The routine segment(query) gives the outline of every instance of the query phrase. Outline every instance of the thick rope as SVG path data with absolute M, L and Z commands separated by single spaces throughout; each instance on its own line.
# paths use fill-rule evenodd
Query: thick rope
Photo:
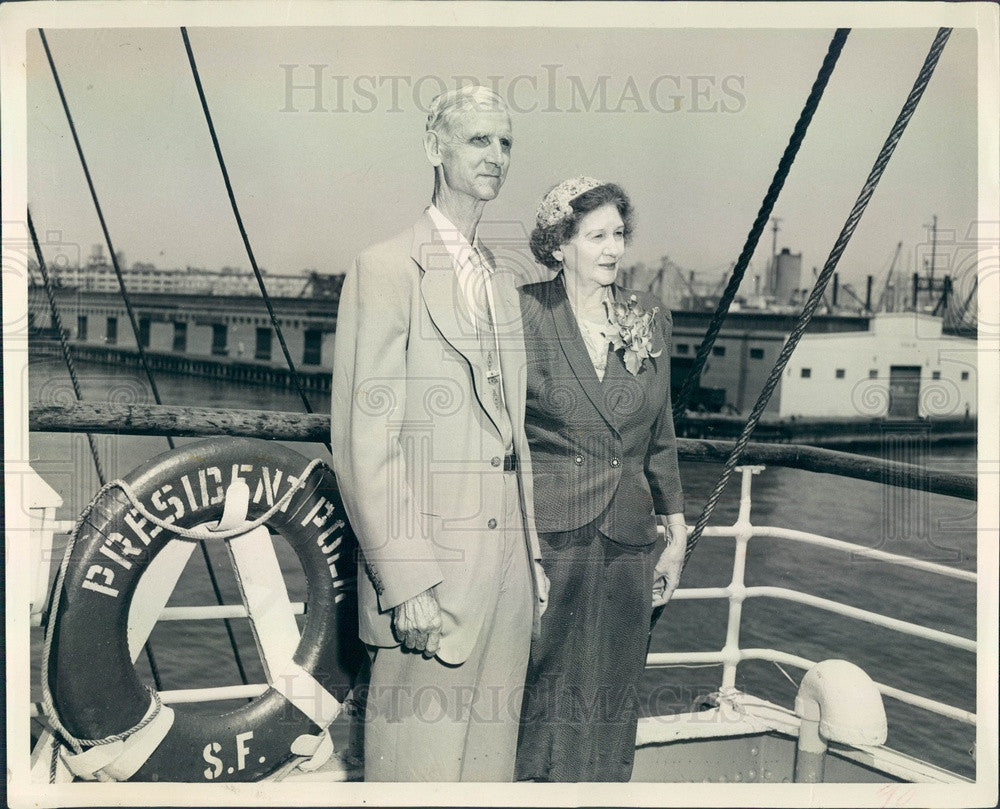
M 44 31 L 40 28 L 39 33 L 54 80 L 97 214 L 130 323 L 137 348 L 139 358 L 156 404 L 163 404 L 140 337 L 138 323 L 103 213 L 67 100 Z M 243 684 L 248 684 L 248 679 L 238 649 L 238 645 L 229 619 L 224 619 L 224 625 Z M 223 603 L 222 593 L 207 549 L 201 545 L 202 556 L 218 605 Z M 147 645 L 146 654 L 158 688 L 160 679 L 151 649 Z M 176 448 L 173 438 L 167 434 L 166 439 L 170 449 Z
M 719 302 L 704 338 L 698 349 L 695 359 L 673 404 L 673 414 L 675 419 L 682 415 L 693 391 L 698 385 L 701 373 L 726 316 L 740 286 L 767 222 L 771 214 L 841 53 L 850 31 L 846 27 L 836 31 L 831 41 L 826 55 L 755 219 L 750 230 L 726 288 Z
M 181 33 L 202 108 L 229 199 L 248 258 L 254 273 L 266 308 L 289 370 L 291 379 L 307 413 L 313 412 L 310 402 L 301 386 L 297 372 L 274 309 L 262 275 L 257 263 L 239 210 L 234 191 L 221 149 L 186 28 L 181 26 Z M 324 442 L 328 450 L 332 452 L 330 443 Z
M 82 394 L 71 352 L 66 339 L 47 268 L 38 240 L 29 207 L 27 214 L 27 224 L 43 281 L 43 285 L 47 296 L 53 325 L 57 330 L 61 352 L 68 371 L 75 396 L 78 401 L 82 401 Z M 94 463 L 99 481 L 102 486 L 106 483 L 105 474 L 94 436 L 90 433 L 86 433 L 86 437 Z
M 151 707 L 137 724 L 123 732 L 99 739 L 83 739 L 72 736 L 69 732 L 59 721 L 53 706 L 48 706 L 43 701 L 43 707 L 50 723 L 67 745 L 77 754 L 82 753 L 84 747 L 89 748 L 124 741 L 150 724 L 159 716 L 163 706 L 161 698 L 157 690 L 145 685 L 151 699 Z M 50 783 L 55 783 L 57 774 L 59 751 L 57 745 L 53 745 L 53 749 L 49 773 Z M 116 780 L 99 770 L 94 773 L 97 780 L 104 782 L 112 782 Z
M 719 480 L 688 539 L 685 555 L 686 565 L 733 471 L 738 464 L 749 439 L 782 375 L 786 365 L 820 302 L 826 286 L 851 238 L 900 139 L 915 110 L 932 75 L 942 51 L 951 32 L 951 28 L 940 28 L 915 82 L 831 251 L 801 314 L 784 346 L 728 459 Z
M 211 539 L 223 540 L 246 534 L 268 521 L 289 502 L 294 493 L 304 487 L 307 480 L 317 466 L 326 464 L 320 459 L 314 459 L 305 466 L 294 485 L 268 510 L 251 522 L 222 531 L 198 531 L 177 526 L 153 515 L 140 503 L 131 486 L 123 480 L 115 480 L 103 485 L 82 512 L 75 525 L 63 555 L 54 590 L 52 609 L 46 629 L 42 653 L 42 706 L 49 723 L 66 745 L 76 753 L 82 752 L 83 748 L 123 741 L 152 722 L 160 712 L 162 705 L 158 690 L 146 687 L 151 696 L 152 710 L 147 712 L 141 721 L 127 730 L 98 739 L 86 739 L 75 737 L 61 722 L 51 691 L 49 665 L 60 600 L 71 558 L 81 530 L 93 509 L 106 493 L 116 488 L 121 490 L 141 516 L 179 538 L 192 541 Z M 54 782 L 58 756 L 55 750 L 50 765 L 50 781 Z M 95 776 L 102 781 L 112 781 L 110 777 L 98 771 Z

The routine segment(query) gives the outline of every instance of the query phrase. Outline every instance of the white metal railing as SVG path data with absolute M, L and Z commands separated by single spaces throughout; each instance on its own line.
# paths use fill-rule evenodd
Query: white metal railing
M 647 668 L 697 664 L 719 664 L 723 667 L 721 689 L 734 689 L 738 664 L 752 660 L 768 661 L 808 670 L 817 662 L 775 649 L 743 648 L 739 645 L 743 603 L 749 598 L 772 598 L 808 605 L 849 618 L 973 653 L 977 650 L 977 641 L 784 587 L 745 585 L 746 556 L 750 539 L 763 537 L 778 538 L 835 550 L 901 567 L 915 569 L 961 581 L 976 583 L 975 573 L 891 553 L 812 533 L 770 526 L 753 526 L 750 521 L 752 478 L 763 466 L 741 466 L 742 480 L 739 514 L 734 525 L 705 528 L 705 537 L 734 537 L 736 542 L 731 583 L 725 587 L 679 589 L 674 593 L 673 600 L 725 599 L 729 601 L 726 640 L 721 650 L 671 653 L 650 653 L 647 658 Z M 152 601 L 161 603 L 159 610 L 145 619 L 142 631 L 129 639 L 136 652 L 156 621 L 207 620 L 230 618 L 255 618 L 244 595 L 244 604 L 165 607 L 167 596 L 183 567 L 191 544 L 182 542 L 181 555 L 170 564 L 171 572 L 161 578 Z M 160 693 L 164 703 L 185 703 L 254 698 L 264 693 L 269 686 L 265 683 L 169 690 Z M 975 713 L 882 683 L 875 683 L 882 694 L 930 712 L 969 724 L 976 724 Z M 305 614 L 307 604 L 282 600 L 286 624 L 293 615 Z M 270 559 L 268 576 L 273 575 L 276 565 L 270 543 L 265 543 L 265 556 Z M 261 564 L 259 544 L 251 560 L 256 566 Z M 73 526 L 68 522 L 57 527 L 66 530 Z
M 736 542 L 731 583 L 725 587 L 680 589 L 674 593 L 673 600 L 728 599 L 729 605 L 726 639 L 722 650 L 672 653 L 650 653 L 647 657 L 647 668 L 660 668 L 678 665 L 719 664 L 723 666 L 721 689 L 734 689 L 738 664 L 747 660 L 761 660 L 787 664 L 806 671 L 817 662 L 775 649 L 742 649 L 739 644 L 743 604 L 746 599 L 766 597 L 809 605 L 832 613 L 915 637 L 975 653 L 978 645 L 974 640 L 787 588 L 745 585 L 746 558 L 749 540 L 759 537 L 779 538 L 849 553 L 857 557 L 867 558 L 972 583 L 978 581 L 975 573 L 870 548 L 812 533 L 776 527 L 753 526 L 750 521 L 752 476 L 763 470 L 762 466 L 738 467 L 742 474 L 740 508 L 736 522 L 731 526 L 706 528 L 702 536 L 734 537 Z M 881 683 L 876 683 L 880 693 L 924 710 L 975 726 L 976 713 Z
M 225 604 L 227 605 L 188 606 L 165 607 L 159 614 L 158 621 L 174 621 L 249 618 L 250 614 L 244 605 Z M 297 615 L 306 614 L 306 605 L 302 602 L 290 602 L 292 614 Z

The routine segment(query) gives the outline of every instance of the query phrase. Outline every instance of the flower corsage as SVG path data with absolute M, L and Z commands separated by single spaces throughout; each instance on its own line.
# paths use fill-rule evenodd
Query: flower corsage
M 632 294 L 626 303 L 614 302 L 611 307 L 613 326 L 609 334 L 612 350 L 621 351 L 626 368 L 633 376 L 638 375 L 646 359 L 660 356 L 661 350 L 653 351 L 653 321 L 660 308 L 655 307 L 648 312 L 639 307 L 637 296 Z

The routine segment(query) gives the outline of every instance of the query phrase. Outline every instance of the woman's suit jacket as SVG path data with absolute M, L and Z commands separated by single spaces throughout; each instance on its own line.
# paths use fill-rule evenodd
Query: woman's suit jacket
M 634 293 L 642 309 L 661 308 L 654 320 L 653 350 L 662 352 L 655 358 L 646 358 L 637 376 L 629 373 L 619 352 L 610 353 L 603 381 L 598 380 L 560 276 L 550 281 L 527 285 L 520 290 L 527 363 L 525 426 L 531 450 L 534 485 L 535 525 L 540 532 L 567 532 L 599 519 L 598 528 L 616 543 L 645 546 L 656 540 L 655 514 L 681 513 L 683 506 L 670 397 L 670 313 L 649 293 L 614 288 L 615 301 L 624 302 Z

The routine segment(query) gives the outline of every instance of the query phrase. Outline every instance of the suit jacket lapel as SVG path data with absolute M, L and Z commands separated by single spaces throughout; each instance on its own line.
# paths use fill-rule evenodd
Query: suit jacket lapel
M 607 407 L 602 389 L 569 302 L 561 275 L 552 282 L 550 289 L 550 309 L 559 343 L 575 377 L 594 406 L 612 429 L 617 429 L 615 422 Z
M 499 430 L 499 416 L 488 388 L 486 367 L 477 332 L 456 275 L 451 255 L 439 237 L 430 217 L 425 213 L 414 227 L 414 236 L 411 256 L 422 269 L 421 294 L 432 321 L 448 343 L 466 359 L 472 370 L 476 395 L 487 414 Z M 415 335 L 412 339 L 422 339 L 425 335 Z
M 619 352 L 609 350 L 609 354 L 604 378 L 601 384 L 602 398 L 611 414 L 615 427 L 620 428 L 622 418 L 629 408 L 622 409 L 623 402 L 628 402 L 634 399 L 637 394 L 636 389 L 643 381 L 629 373 Z
M 512 273 L 497 270 L 493 277 L 494 306 L 496 311 L 496 324 L 501 350 L 501 363 L 503 390 L 510 418 L 514 422 L 516 414 L 523 414 L 526 395 L 526 359 L 519 297 Z

